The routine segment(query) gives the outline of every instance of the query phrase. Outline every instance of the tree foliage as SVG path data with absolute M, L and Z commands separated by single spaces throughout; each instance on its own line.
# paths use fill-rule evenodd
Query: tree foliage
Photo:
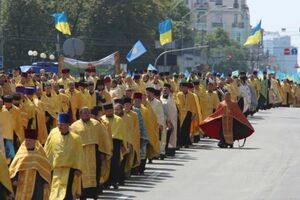
M 173 33 L 175 40 L 181 38 L 183 33 L 183 37 L 187 40 L 191 38 L 191 32 L 188 27 L 188 19 L 182 20 L 182 16 L 189 12 L 188 8 L 182 3 L 178 4 L 175 9 L 173 1 L 164 0 L 79 0 L 1 0 L 0 25 L 0 31 L 2 27 L 5 40 L 4 52 L 5 60 L 5 67 L 15 67 L 29 63 L 30 59 L 27 54 L 28 50 L 37 50 L 38 52 L 55 53 L 56 36 L 57 32 L 54 27 L 53 13 L 64 11 L 67 13 L 71 27 L 72 37 L 78 37 L 86 43 L 85 54 L 78 59 L 92 60 L 102 58 L 115 51 L 120 51 L 122 60 L 124 63 L 126 54 L 137 40 L 141 40 L 145 45 L 148 51 L 147 54 L 131 64 L 135 67 L 143 67 L 147 64 L 153 62 L 160 51 L 155 48 L 155 40 L 159 39 L 158 30 L 158 23 L 167 18 L 171 18 L 174 24 Z M 68 38 L 60 33 L 60 46 Z
M 244 71 L 248 71 L 249 66 L 248 61 L 249 60 L 248 55 L 249 55 L 248 50 L 235 41 L 231 39 L 226 32 L 222 29 L 218 29 L 213 32 L 209 33 L 205 35 L 198 35 L 196 39 L 199 44 L 201 40 L 205 42 L 203 43 L 209 45 L 209 47 L 206 53 L 208 58 L 208 64 L 214 68 L 214 71 L 227 73 L 236 70 Z

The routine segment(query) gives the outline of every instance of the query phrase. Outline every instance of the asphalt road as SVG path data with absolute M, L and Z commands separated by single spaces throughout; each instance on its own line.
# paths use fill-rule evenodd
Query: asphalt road
M 134 176 L 129 180 L 126 181 L 126 185 L 119 188 L 119 190 L 109 190 L 104 192 L 100 199 L 120 199 L 159 200 L 161 199 L 176 200 L 202 199 L 209 200 L 295 200 L 300 198 L 300 109 L 294 108 L 280 108 L 267 111 L 263 111 L 249 118 L 255 129 L 255 133 L 248 139 L 244 148 L 239 148 L 237 142 L 234 145 L 234 149 L 219 149 L 215 140 L 203 140 L 198 144 L 194 145 L 191 149 L 183 149 L 177 153 L 176 158 L 168 158 L 164 161 L 156 160 L 151 164 L 147 164 L 147 168 L 144 176 Z

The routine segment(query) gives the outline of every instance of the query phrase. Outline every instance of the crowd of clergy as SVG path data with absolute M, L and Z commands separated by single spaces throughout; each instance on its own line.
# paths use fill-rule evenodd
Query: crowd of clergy
M 188 148 L 194 143 L 201 142 L 202 138 L 206 136 L 199 125 L 209 116 L 214 113 L 227 94 L 230 94 L 229 100 L 237 104 L 243 116 L 250 116 L 261 110 L 275 108 L 280 106 L 291 107 L 300 107 L 300 85 L 286 79 L 282 81 L 276 80 L 276 74 L 269 74 L 265 73 L 259 80 L 256 71 L 250 73 L 240 72 L 239 76 L 223 75 L 208 72 L 204 74 L 192 72 L 188 78 L 181 74 L 159 73 L 155 70 L 139 72 L 135 71 L 133 75 L 123 73 L 118 75 L 98 76 L 95 67 L 90 66 L 77 77 L 72 76 L 69 69 L 62 69 L 60 76 L 41 70 L 39 74 L 32 71 L 22 72 L 16 68 L 10 75 L 0 71 L 0 199 L 30 200 L 34 199 L 67 200 L 77 198 L 83 199 L 92 198 L 96 199 L 103 191 L 110 189 L 116 189 L 125 184 L 125 180 L 133 176 L 143 175 L 147 164 L 159 159 L 163 160 L 167 157 L 173 157 L 180 148 Z

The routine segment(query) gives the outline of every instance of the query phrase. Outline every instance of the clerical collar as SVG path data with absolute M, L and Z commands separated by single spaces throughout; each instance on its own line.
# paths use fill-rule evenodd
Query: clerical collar
M 68 132 L 64 133 L 61 132 L 62 135 L 65 136 L 69 134 L 69 130 Z
M 35 149 L 35 147 L 34 147 L 30 149 L 27 149 L 27 151 L 34 151 Z
M 89 123 L 90 122 L 90 118 L 89 120 L 84 120 L 80 119 L 85 123 Z
M 106 115 L 107 118 L 112 119 L 114 116 L 115 115 L 109 116 Z
M 45 95 L 48 97 L 51 97 L 51 93 Z

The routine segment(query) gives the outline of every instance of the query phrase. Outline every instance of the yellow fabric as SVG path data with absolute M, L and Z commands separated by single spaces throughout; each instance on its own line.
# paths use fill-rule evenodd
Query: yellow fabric
M 82 106 L 84 102 L 83 103 L 81 92 L 75 89 L 73 92 L 71 92 L 68 90 L 66 91 L 66 95 L 68 95 L 70 103 L 72 114 L 72 120 L 75 121 L 77 120 L 76 116 L 76 112 L 79 111 L 80 108 L 82 108 Z
M 27 169 L 29 170 L 21 171 L 20 170 L 18 177 L 18 181 L 16 193 L 15 198 L 17 200 L 31 200 L 34 191 L 36 176 L 36 171 L 33 169 Z
M 293 101 L 293 96 L 292 92 L 293 94 L 291 87 L 288 83 L 284 83 L 281 85 L 282 91 L 282 104 L 284 105 L 291 104 Z M 288 100 L 287 98 L 288 95 Z
M 59 112 L 68 112 L 70 105 L 69 96 L 65 94 L 61 93 L 59 94 L 58 95 L 58 105 L 57 105 L 59 108 Z
M 209 93 L 207 90 L 206 94 L 207 102 L 208 102 L 207 106 L 203 109 L 203 119 L 206 119 L 209 115 L 213 113 L 213 109 L 214 111 L 218 106 L 220 102 L 218 96 L 216 92 Z
M 56 82 L 60 85 L 63 85 L 65 90 L 69 88 L 69 84 L 71 80 L 67 78 L 65 79 L 61 78 Z
M 295 97 L 295 105 L 296 107 L 300 107 L 300 87 L 298 86 L 296 86 L 294 90 L 296 91 L 294 91 Z
M 163 45 L 164 45 L 168 43 L 172 42 L 172 30 L 169 31 L 162 34 L 160 34 L 160 44 Z
M 41 144 L 37 141 L 36 142 L 34 151 L 27 151 L 24 141 L 21 145 L 9 168 L 10 174 L 10 178 L 13 178 L 19 172 L 33 169 L 38 171 L 41 176 L 46 182 L 50 183 L 51 179 L 51 167 L 50 163 L 47 158 L 46 154 Z
M 90 119 L 90 121 L 85 123 L 81 120 L 78 120 L 71 125 L 71 130 L 75 133 L 81 136 L 82 140 L 83 147 L 84 153 L 84 165 L 82 178 L 83 188 L 93 187 L 97 187 L 96 178 L 96 157 L 95 159 L 96 154 L 94 145 L 98 145 L 98 150 L 103 153 L 110 155 L 112 154 L 112 143 L 111 139 L 107 137 L 107 132 L 105 132 L 105 127 L 101 123 L 94 119 Z
M 70 171 L 70 168 L 57 168 L 53 170 L 52 178 L 51 189 L 49 200 L 63 200 L 66 194 L 67 188 L 68 179 Z
M 54 92 L 52 92 L 50 97 L 47 96 L 45 92 L 44 92 L 41 98 L 41 102 L 42 101 L 44 106 L 44 110 L 48 112 L 53 118 L 57 119 L 57 115 L 60 111 L 59 96 Z
M 128 161 L 125 165 L 125 171 L 129 171 L 134 166 L 138 166 L 138 163 L 134 163 L 133 164 L 135 155 L 136 156 L 138 157 L 136 160 L 137 162 L 139 161 L 139 152 L 140 140 L 139 129 L 138 118 L 137 114 L 131 111 L 128 113 L 124 113 L 123 119 L 126 126 L 126 136 L 128 144 L 128 145 L 132 147 L 131 152 L 128 153 L 128 157 L 127 161 Z
M 17 107 L 13 105 L 12 104 L 12 108 L 8 110 L 11 115 L 12 119 L 11 123 L 14 130 L 20 142 L 23 142 L 24 140 L 24 127 L 25 127 L 23 123 L 21 110 Z
M 10 178 L 9 177 L 9 172 L 5 157 L 4 157 L 2 153 L 0 151 L 0 172 L 1 170 L 0 177 L 0 183 L 11 193 L 13 193 L 13 191 Z
M 112 98 L 107 90 L 103 90 L 102 92 L 102 96 L 106 101 L 106 103 L 108 103 L 112 102 Z
M 82 142 L 81 137 L 74 133 L 70 131 L 68 135 L 62 135 L 58 128 L 54 128 L 50 133 L 46 142 L 45 147 L 46 154 L 52 166 L 53 171 L 52 182 L 51 187 L 50 200 L 57 200 L 65 198 L 67 184 L 69 173 L 71 168 L 81 171 L 84 169 L 83 164 L 84 160 L 83 153 Z M 72 182 L 74 187 L 78 188 L 75 183 L 76 179 Z M 78 193 L 80 191 L 75 191 Z
M 104 115 L 103 117 L 102 115 L 102 120 L 107 121 L 109 125 L 109 129 L 111 130 L 112 138 L 114 139 L 118 139 L 123 141 L 123 144 L 125 147 L 126 141 L 125 133 L 126 131 L 124 122 L 122 118 L 116 115 L 115 114 L 112 118 L 108 118 Z
M 185 118 L 188 111 L 190 111 L 194 117 L 197 113 L 197 106 L 194 95 L 190 92 L 189 91 L 186 95 L 182 92 L 179 92 L 177 95 L 177 107 L 178 105 L 179 114 L 180 126 L 181 126 Z
M 32 125 L 31 127 L 27 127 L 27 128 L 36 129 L 36 112 L 34 103 L 29 99 L 30 98 L 25 97 L 22 107 L 22 110 L 26 113 L 27 119 L 28 120 L 33 119 L 32 121 Z
M 194 96 L 196 104 L 197 110 L 195 118 L 192 120 L 191 127 L 191 132 L 190 130 L 191 135 L 199 135 L 199 130 L 200 132 L 199 125 L 201 123 L 202 119 L 202 115 L 200 103 L 199 99 L 197 95 L 198 94 L 192 93 Z
M 231 99 L 233 102 L 237 102 L 237 99 L 239 95 L 239 89 L 236 83 L 232 82 L 234 83 L 226 84 L 225 87 L 231 95 Z
M 1 110 L 0 111 L 0 130 L 4 139 L 8 139 L 13 140 L 13 126 L 12 122 L 13 120 L 11 115 L 7 109 L 3 106 Z
M 90 110 L 91 109 L 96 106 L 96 94 L 94 91 L 92 95 L 88 92 L 90 91 L 86 91 L 84 94 L 87 101 L 87 106 Z
M 80 97 L 82 102 L 81 107 L 89 107 L 89 102 L 88 98 L 86 94 L 87 91 L 85 90 L 79 90 L 81 97 Z
M 150 145 L 148 145 L 147 150 L 147 157 L 150 159 L 154 158 L 155 156 L 159 155 L 160 151 L 159 132 L 159 126 L 158 126 L 156 117 L 151 107 L 148 102 L 147 104 L 141 106 L 141 111 L 144 121 L 148 136 L 149 142 Z
M 105 183 L 108 179 L 110 174 L 110 166 L 113 148 L 112 137 L 112 135 L 108 129 L 109 129 L 109 124 L 101 119 L 99 119 L 100 125 L 103 132 L 101 143 L 100 148 L 101 146 L 101 152 L 106 154 L 104 160 L 102 160 L 101 165 L 101 173 L 100 182 L 101 184 Z
M 261 30 L 256 31 L 253 35 L 250 35 L 247 39 L 247 40 L 244 44 L 244 46 L 253 45 L 259 44 L 262 38 Z
M 83 147 L 84 157 L 84 165 L 82 173 L 82 187 L 84 188 L 97 187 L 96 172 L 97 168 L 96 167 L 96 159 L 95 144 L 91 144 L 93 145 L 87 145 Z
M 249 83 L 249 85 L 253 88 L 256 93 L 257 99 L 258 100 L 260 95 L 260 91 L 261 89 L 259 80 L 255 79 L 251 80 L 250 78 Z
M 38 126 L 38 140 L 39 140 L 41 144 L 45 144 L 45 143 L 47 139 L 48 135 L 46 127 L 46 121 L 45 110 L 45 106 L 43 102 L 37 98 L 35 98 L 34 97 L 33 102 L 35 106 L 36 113 Z

